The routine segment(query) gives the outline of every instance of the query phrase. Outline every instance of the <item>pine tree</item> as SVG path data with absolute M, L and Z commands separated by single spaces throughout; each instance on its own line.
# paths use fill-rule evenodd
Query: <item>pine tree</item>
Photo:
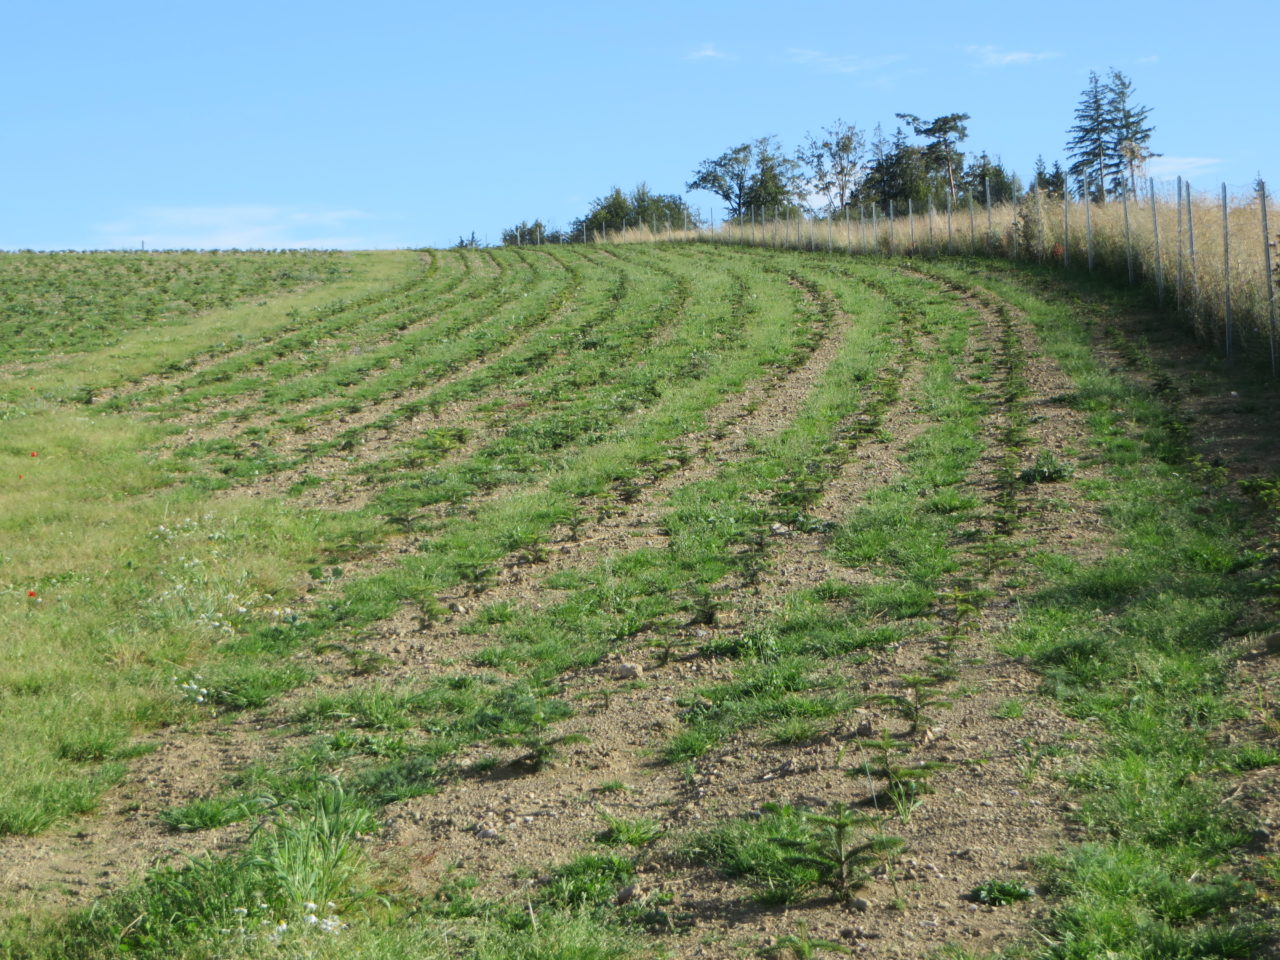
M 909 124 L 916 135 L 925 137 L 930 141 L 924 149 L 925 155 L 932 167 L 940 171 L 945 169 L 951 198 L 954 203 L 957 196 L 956 180 L 963 167 L 965 155 L 957 148 L 967 137 L 967 129 L 964 122 L 971 118 L 969 114 L 957 113 L 938 117 L 926 123 L 914 115 L 899 112 L 896 116 Z
M 1059 162 L 1056 160 L 1051 171 L 1047 168 L 1042 156 L 1038 156 L 1035 166 L 1031 188 L 1040 190 L 1051 197 L 1060 199 L 1065 193 L 1065 174 Z

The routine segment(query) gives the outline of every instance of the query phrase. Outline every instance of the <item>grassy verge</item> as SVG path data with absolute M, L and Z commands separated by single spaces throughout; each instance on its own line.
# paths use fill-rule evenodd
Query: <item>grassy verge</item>
M 1027 314 L 1045 348 L 1076 381 L 1075 405 L 1087 414 L 1095 437 L 1093 454 L 1106 469 L 1106 478 L 1091 486 L 1122 549 L 1092 563 L 1044 550 L 1032 559 L 1040 580 L 1005 641 L 1011 653 L 1031 658 L 1065 711 L 1098 730 L 1098 744 L 1070 776 L 1087 842 L 1045 862 L 1045 878 L 1058 901 L 1036 956 L 1058 958 L 1113 957 L 1252 957 L 1275 944 L 1263 918 L 1275 893 L 1275 865 L 1249 856 L 1252 823 L 1245 807 L 1233 801 L 1239 771 L 1280 762 L 1273 743 L 1231 741 L 1226 728 L 1243 708 L 1232 684 L 1232 637 L 1261 625 L 1275 610 L 1261 603 L 1266 574 L 1256 547 L 1257 515 L 1219 485 L 1222 478 L 1197 458 L 1174 390 L 1146 388 L 1098 363 L 1090 348 L 1091 309 L 1040 298 L 1006 270 L 938 268 L 939 275 L 990 289 Z

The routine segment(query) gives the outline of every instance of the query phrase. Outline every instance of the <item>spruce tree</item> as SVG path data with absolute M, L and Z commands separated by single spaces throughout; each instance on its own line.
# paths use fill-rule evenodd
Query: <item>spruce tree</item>
M 1068 155 L 1073 161 L 1067 171 L 1076 183 L 1076 194 L 1083 198 L 1085 193 L 1084 183 L 1087 179 L 1091 185 L 1090 193 L 1093 199 L 1104 200 L 1107 175 L 1115 170 L 1114 155 L 1112 150 L 1113 132 L 1107 90 L 1096 72 L 1091 70 L 1088 83 L 1075 113 L 1076 124 L 1067 131 L 1072 135 L 1067 145 Z
M 1095 71 L 1090 73 L 1089 81 L 1076 111 L 1076 124 L 1069 129 L 1068 155 L 1073 161 L 1067 171 L 1076 183 L 1076 194 L 1083 197 L 1085 178 L 1089 181 L 1092 198 L 1100 201 L 1126 190 L 1136 191 L 1136 177 L 1141 167 L 1153 154 L 1147 145 L 1155 128 L 1145 123 L 1151 109 L 1131 103 L 1132 82 L 1113 67 L 1105 84 Z
M 1114 146 L 1117 161 L 1122 165 L 1118 173 L 1112 175 L 1111 188 L 1117 192 L 1127 189 L 1136 195 L 1137 189 L 1137 176 L 1148 158 L 1159 155 L 1150 151 L 1147 145 L 1155 128 L 1145 124 L 1151 108 L 1131 103 L 1132 82 L 1118 70 L 1112 69 L 1107 87 L 1107 108 L 1111 121 Z

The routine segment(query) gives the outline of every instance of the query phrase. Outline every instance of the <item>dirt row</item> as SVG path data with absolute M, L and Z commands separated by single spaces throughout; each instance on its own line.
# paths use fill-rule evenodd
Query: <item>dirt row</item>
M 1037 901 L 996 909 L 974 903 L 969 892 L 987 879 L 1029 879 L 1027 857 L 1072 839 L 1071 809 L 1052 773 L 1064 759 L 1052 754 L 1072 736 L 1070 750 L 1088 749 L 1088 736 L 1034 694 L 1038 681 L 1025 665 L 1003 656 L 995 646 L 1028 586 L 1018 558 L 1032 546 L 1088 558 L 1110 546 L 1096 508 L 1072 485 L 1029 485 L 1018 494 L 1016 528 L 998 530 L 997 515 L 1007 508 L 1009 402 L 1019 403 L 1029 442 L 1012 456 L 1050 449 L 1087 481 L 1097 471 L 1087 458 L 1087 424 L 1064 400 L 1074 387 L 1053 362 L 1041 356 L 1028 323 L 994 297 L 959 290 L 960 307 L 974 317 L 962 374 L 984 392 L 983 454 L 967 486 L 983 504 L 976 521 L 985 536 L 1006 538 L 1005 560 L 993 566 L 986 554 L 965 554 L 956 584 L 991 594 L 976 612 L 963 618 L 943 604 L 913 639 L 878 651 L 863 665 L 833 668 L 869 700 L 866 706 L 809 744 L 779 746 L 755 732 L 739 735 L 685 767 L 658 762 L 660 751 L 681 726 L 681 703 L 700 687 L 729 679 L 733 665 L 701 657 L 655 658 L 649 635 L 632 638 L 601 668 L 562 677 L 566 696 L 582 706 L 565 727 L 589 737 L 552 767 L 531 775 L 503 754 L 491 769 L 387 809 L 376 855 L 407 892 L 430 896 L 450 869 L 479 876 L 484 894 L 520 901 L 528 886 L 520 877 L 589 848 L 604 824 L 601 813 L 658 820 L 668 833 L 644 854 L 637 896 L 670 899 L 673 951 L 680 956 L 728 959 L 806 925 L 810 935 L 834 940 L 867 957 L 918 957 L 949 941 L 986 950 L 1025 936 L 1042 907 Z M 562 529 L 544 560 L 513 555 L 483 595 L 458 589 L 441 597 L 454 616 L 426 623 L 407 608 L 371 631 L 373 649 L 392 662 L 375 678 L 351 678 L 332 657 L 313 658 L 330 684 L 404 684 L 466 659 L 483 638 L 460 632 L 477 605 L 505 601 L 536 609 L 551 597 L 541 581 L 556 570 L 585 567 L 607 556 L 663 543 L 661 516 L 670 493 L 748 455 L 749 444 L 788 423 L 834 358 L 852 319 L 840 314 L 802 364 L 777 379 L 756 382 L 709 413 L 705 430 L 684 440 L 693 457 L 645 483 L 624 503 L 574 532 Z M 908 749 L 902 761 L 940 763 L 927 797 L 908 822 L 889 827 L 908 844 L 896 870 L 879 877 L 850 906 L 821 901 L 790 909 L 760 906 L 713 871 L 680 858 L 681 837 L 730 816 L 749 815 L 769 800 L 821 808 L 834 801 L 863 801 L 875 788 L 848 773 L 878 760 L 866 740 L 887 734 Z M 138 761 L 128 781 L 110 795 L 100 817 L 42 838 L 0 840 L 8 887 L 38 903 L 84 902 L 178 851 L 227 848 L 244 835 L 242 826 L 187 836 L 166 833 L 154 817 L 167 807 L 205 794 L 233 771 L 294 745 L 283 704 L 266 714 L 157 735 L 158 751 Z M 810 530 L 774 529 L 767 568 L 753 588 L 734 591 L 731 610 L 713 624 L 684 627 L 693 643 L 715 632 L 730 634 L 777 611 L 787 594 L 834 578 L 856 583 L 868 573 L 839 566 L 828 555 L 829 525 L 842 521 L 870 491 L 902 475 L 907 448 L 929 425 L 918 390 L 933 343 L 923 330 L 902 350 L 896 399 L 879 415 L 876 437 L 857 444 L 809 512 L 820 521 Z M 912 736 L 901 718 L 876 703 L 876 695 L 898 691 L 902 676 L 925 671 L 942 654 L 956 673 L 945 689 L 952 702 L 926 730 Z M 983 379 L 990 361 L 996 368 L 1015 340 L 1026 389 L 1013 402 L 1001 378 Z M 395 540 L 370 564 L 390 563 L 411 541 Z M 1011 699 L 1024 704 L 1021 716 L 997 716 Z M 483 760 L 493 749 L 482 747 L 458 763 Z
M 868 788 L 846 774 L 876 759 L 861 743 L 884 732 L 908 742 L 903 722 L 882 710 L 866 708 L 813 744 L 779 747 L 747 734 L 699 759 L 692 774 L 654 759 L 680 725 L 678 704 L 700 686 L 729 679 L 730 665 L 691 658 L 657 666 L 641 636 L 619 654 L 619 661 L 644 665 L 644 684 L 630 689 L 607 669 L 565 678 L 569 695 L 597 706 L 578 723 L 591 739 L 566 763 L 533 776 L 519 777 L 503 764 L 490 779 L 470 779 L 389 809 L 386 857 L 419 866 L 415 879 L 427 893 L 447 866 L 482 877 L 490 895 L 519 897 L 518 867 L 533 870 L 587 848 L 603 825 L 600 813 L 657 819 L 676 836 L 729 816 L 748 815 L 770 800 L 814 806 L 866 796 Z M 1038 704 L 1014 720 L 994 717 L 998 705 L 1012 697 L 1030 698 L 1037 681 L 1023 666 L 1000 656 L 990 645 L 1010 607 L 1003 597 L 966 629 L 955 687 L 966 691 L 903 761 L 937 761 L 946 766 L 932 780 L 935 789 L 909 823 L 892 827 L 908 844 L 900 875 L 882 877 L 852 910 L 828 903 L 789 910 L 757 906 L 712 873 L 680 863 L 676 841 L 661 841 L 649 858 L 643 884 L 651 892 L 674 896 L 673 913 L 693 923 L 677 942 L 680 956 L 735 957 L 742 937 L 758 945 L 794 929 L 803 918 L 811 935 L 842 942 L 870 956 L 913 956 L 952 939 L 987 948 L 1024 934 L 1034 905 L 995 910 L 972 903 L 966 896 L 985 879 L 1018 877 L 1028 867 L 1027 852 L 1052 848 L 1068 835 L 1061 801 L 1045 779 L 1028 780 L 1029 763 L 1053 764 L 1036 752 L 1059 739 L 1068 726 L 1051 708 Z M 912 438 L 927 425 L 913 398 L 920 371 L 918 358 L 904 371 L 902 401 L 890 408 L 880 427 L 890 441 L 860 448 L 824 492 L 814 514 L 842 520 L 863 490 L 892 479 Z M 825 534 L 784 531 L 771 550 L 771 565 L 754 594 L 735 596 L 736 614 L 705 630 L 733 631 L 776 610 L 786 594 L 837 577 L 859 576 L 827 559 Z M 893 689 L 897 677 L 919 671 L 936 648 L 926 636 L 878 654 L 845 676 L 870 696 Z M 972 299 L 966 305 L 978 311 L 974 347 L 993 350 L 1000 319 Z M 986 439 L 994 451 L 1002 428 L 999 384 L 990 384 Z M 1059 392 L 1060 378 L 1041 361 L 1030 399 L 1042 402 Z M 995 453 L 982 462 L 972 488 L 990 498 L 997 486 Z M 602 795 L 593 791 L 611 780 L 629 785 L 626 793 Z

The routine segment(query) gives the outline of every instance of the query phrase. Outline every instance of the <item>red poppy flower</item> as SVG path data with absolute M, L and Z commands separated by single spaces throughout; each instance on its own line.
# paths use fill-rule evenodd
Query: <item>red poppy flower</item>
M 38 452 L 34 452 L 34 450 L 31 454 L 31 457 L 36 457 L 38 456 Z
M 35 597 L 38 595 L 36 590 L 28 590 L 27 595 L 29 597 Z

